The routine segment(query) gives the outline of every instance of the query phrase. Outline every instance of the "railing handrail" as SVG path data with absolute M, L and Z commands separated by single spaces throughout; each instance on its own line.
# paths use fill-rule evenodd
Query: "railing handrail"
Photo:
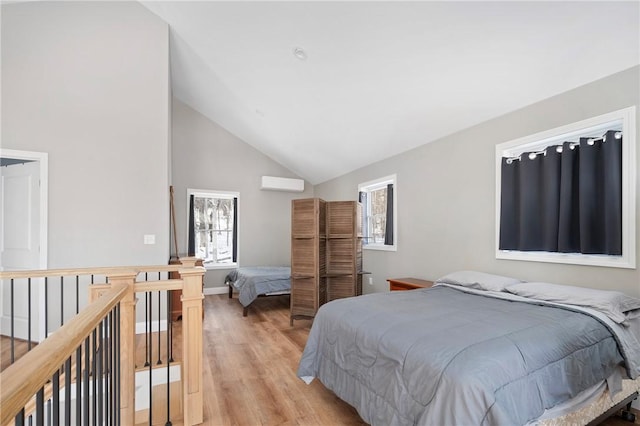
M 157 291 L 176 290 L 182 290 L 184 280 L 180 279 L 167 279 L 169 280 L 149 281 L 135 282 L 134 290 L 136 293 Z
M 83 275 L 110 275 L 122 273 L 134 273 L 136 274 L 148 272 L 176 272 L 187 267 L 182 264 L 172 264 L 168 265 L 125 266 L 102 267 L 53 269 L 21 270 L 17 271 L 0 271 L 0 279 L 14 279 L 35 278 L 54 277 Z
M 140 293 L 160 291 L 165 291 L 182 290 L 184 285 L 184 279 L 166 279 L 168 280 L 146 281 L 135 282 L 133 288 L 135 293 Z M 91 291 L 98 292 L 95 294 L 100 294 L 106 290 L 110 289 L 110 284 L 102 283 L 98 284 L 92 284 L 90 287 Z
M 0 374 L 0 381 L 2 385 L 0 389 L 0 426 L 9 423 L 62 365 L 75 351 L 78 346 L 86 339 L 105 317 L 123 298 L 128 290 L 126 285 L 115 285 L 107 291 L 68 322 Z

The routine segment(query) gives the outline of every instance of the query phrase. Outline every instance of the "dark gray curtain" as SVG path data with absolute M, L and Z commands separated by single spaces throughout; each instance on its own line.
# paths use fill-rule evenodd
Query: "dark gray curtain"
M 363 244 L 369 244 L 368 225 L 367 199 L 367 192 L 359 191 L 358 197 L 358 201 L 362 204 L 362 233 L 364 237 L 363 240 Z
M 386 215 L 385 241 L 384 244 L 387 245 L 394 245 L 394 237 L 393 232 L 394 228 L 394 224 L 393 197 L 394 197 L 393 190 L 393 184 L 387 184 Z
M 238 225 L 238 215 L 237 213 L 238 201 L 237 197 L 234 197 L 233 202 L 233 228 L 232 239 L 233 245 L 232 256 L 232 260 L 234 263 L 237 262 L 237 249 L 238 231 L 237 233 Z
M 189 206 L 188 231 L 188 256 L 195 256 L 195 232 L 194 221 L 194 195 L 190 195 Z
M 501 214 L 499 248 L 503 250 L 536 251 L 594 254 L 622 255 L 622 138 L 616 139 L 616 131 L 607 131 L 603 138 L 589 145 L 587 138 L 581 138 L 579 144 L 571 150 L 572 143 L 566 141 L 562 146 L 562 152 L 558 153 L 555 146 L 547 148 L 546 155 L 538 154 L 535 159 L 529 159 L 529 153 L 523 153 L 520 160 L 502 159 Z

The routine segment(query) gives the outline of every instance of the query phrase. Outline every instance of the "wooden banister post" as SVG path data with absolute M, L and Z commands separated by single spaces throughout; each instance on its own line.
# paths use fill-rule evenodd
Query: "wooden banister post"
M 89 303 L 91 303 L 98 299 L 102 294 L 110 290 L 112 285 L 108 284 L 92 284 L 89 288 Z
M 120 304 L 120 382 L 121 386 L 120 393 L 120 406 L 121 420 L 122 424 L 129 425 L 135 424 L 135 327 L 136 320 L 135 311 L 136 298 L 134 289 L 137 273 L 132 271 L 128 271 L 109 274 L 108 279 L 109 284 L 123 284 L 127 286 L 127 291 Z
M 181 264 L 187 268 L 190 268 L 196 266 L 196 261 L 197 263 L 198 259 L 197 257 L 182 257 L 179 259 Z
M 204 298 L 202 288 L 204 268 L 200 267 L 178 270 L 183 281 L 182 302 L 183 341 L 182 345 L 183 355 L 183 366 L 181 375 L 183 387 L 183 401 L 184 425 L 195 425 L 203 422 L 203 385 L 202 381 L 203 367 L 203 330 L 202 326 L 203 320 L 203 307 L 202 302 Z

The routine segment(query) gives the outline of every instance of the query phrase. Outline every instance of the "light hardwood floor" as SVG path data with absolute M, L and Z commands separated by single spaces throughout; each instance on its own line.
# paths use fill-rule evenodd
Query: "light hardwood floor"
M 4 336 L 0 336 L 0 372 L 7 368 L 11 363 L 11 341 L 10 337 Z M 26 340 L 18 339 L 14 339 L 14 358 L 16 361 L 25 354 L 28 350 L 28 343 Z M 32 341 L 32 349 L 38 344 Z
M 309 332 L 311 322 L 307 320 L 295 321 L 293 328 L 289 324 L 289 296 L 260 298 L 249 308 L 249 316 L 242 318 L 242 307 L 236 298 L 229 300 L 225 294 L 205 297 L 204 343 L 205 425 L 278 425 L 282 424 L 299 425 L 358 425 L 365 424 L 354 409 L 325 388 L 316 380 L 309 386 L 296 377 L 297 366 Z

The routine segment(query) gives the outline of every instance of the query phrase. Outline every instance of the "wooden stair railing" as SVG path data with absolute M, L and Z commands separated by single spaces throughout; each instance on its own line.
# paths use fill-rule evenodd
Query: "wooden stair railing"
M 127 293 L 127 286 L 116 285 L 110 290 L 40 344 L 0 374 L 1 384 L 0 391 L 0 425 L 10 424 L 18 413 L 27 405 L 35 394 L 40 390 L 67 359 L 72 356 L 76 349 L 92 332 L 105 317 L 118 303 L 122 303 Z
M 133 425 L 135 420 L 135 357 L 136 293 L 153 291 L 182 290 L 183 321 L 182 326 L 182 373 L 183 425 L 193 425 L 203 423 L 203 394 L 202 373 L 203 345 L 202 340 L 203 296 L 202 287 L 204 268 L 195 266 L 196 258 L 183 258 L 178 265 L 137 266 L 0 272 L 0 279 L 36 278 L 93 274 L 105 276 L 108 284 L 93 284 L 90 288 L 91 303 L 77 315 L 0 374 L 0 425 L 11 424 L 16 415 L 25 407 L 29 405 L 35 393 L 42 389 L 51 376 L 87 337 L 114 305 L 120 304 L 120 423 L 126 425 Z M 177 272 L 179 279 L 136 282 L 136 277 L 142 272 Z

